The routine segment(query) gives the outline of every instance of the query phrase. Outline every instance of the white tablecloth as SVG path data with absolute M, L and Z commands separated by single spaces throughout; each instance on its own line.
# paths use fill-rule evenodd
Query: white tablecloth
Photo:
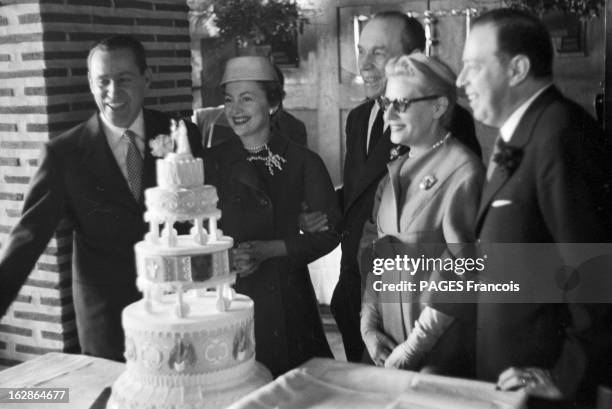
M 300 367 L 287 373 L 232 405 L 229 409 L 306 409 L 333 409 L 337 408 L 362 409 L 426 409 L 439 408 L 474 409 L 495 408 L 502 409 L 521 408 L 525 407 L 526 397 L 523 392 L 501 392 L 495 390 L 495 385 L 490 383 L 416 373 L 408 371 L 392 370 L 325 359 L 313 359 Z
M 430 409 L 434 408 L 481 409 L 512 409 L 524 407 L 526 396 L 521 392 L 505 392 L 495 391 L 494 384 L 467 380 L 429 375 L 406 371 L 391 370 L 324 359 L 314 359 L 282 376 L 232 405 L 229 409 L 324 409 Z M 124 364 L 88 356 L 57 353 L 51 353 L 0 372 L 0 388 L 24 388 L 37 387 L 42 388 L 65 387 L 70 388 L 70 403 L 62 404 L 0 404 L 1 408 L 36 409 L 50 408 L 57 409 L 88 409 L 106 386 L 110 386 L 124 369 Z

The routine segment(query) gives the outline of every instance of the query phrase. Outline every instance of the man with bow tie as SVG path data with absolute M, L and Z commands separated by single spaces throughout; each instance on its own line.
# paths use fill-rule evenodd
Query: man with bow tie
M 144 48 L 138 40 L 126 35 L 119 35 L 102 40 L 91 49 L 87 60 L 89 84 L 99 111 L 79 125 L 52 139 L 44 145 L 40 166 L 33 178 L 25 200 L 21 218 L 11 233 L 0 261 L 0 316 L 4 315 L 30 273 L 62 218 L 67 217 L 74 228 L 73 269 L 72 290 L 79 340 L 83 354 L 123 361 L 124 336 L 121 324 L 121 310 L 141 297 L 135 286 L 136 277 L 133 245 L 142 239 L 147 229 L 144 220 L 144 189 L 155 185 L 155 160 L 149 148 L 149 141 L 159 134 L 169 134 L 170 119 L 160 112 L 143 109 L 143 102 L 151 81 L 151 71 L 147 66 Z M 200 153 L 199 134 L 190 132 L 190 141 L 195 154 Z
M 583 109 L 563 96 L 553 84 L 553 50 L 550 36 L 541 21 L 525 12 L 508 9 L 495 9 L 475 19 L 463 53 L 463 67 L 456 84 L 465 89 L 476 120 L 499 129 L 499 135 L 489 168 L 477 220 L 476 232 L 483 246 L 493 243 L 520 243 L 519 252 L 509 256 L 501 251 L 487 260 L 487 272 L 515 282 L 549 273 L 541 269 L 534 271 L 528 266 L 538 264 L 542 255 L 534 254 L 535 243 L 593 243 L 606 241 L 606 232 L 602 230 L 603 215 L 597 208 L 603 201 L 604 160 L 601 128 Z M 545 407 L 573 397 L 584 374 L 587 363 L 585 336 L 589 323 L 584 305 L 538 303 L 480 303 L 477 307 L 477 377 L 496 382 L 502 390 L 524 389 L 533 398 L 529 407 Z M 517 270 L 523 277 L 511 276 L 509 265 L 525 262 L 526 270 Z

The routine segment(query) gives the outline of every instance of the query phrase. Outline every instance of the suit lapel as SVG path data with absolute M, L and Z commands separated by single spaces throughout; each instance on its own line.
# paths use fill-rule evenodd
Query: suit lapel
M 363 109 L 359 114 L 360 121 L 353 128 L 359 136 L 355 150 L 357 154 L 356 158 L 361 158 L 360 167 L 356 172 L 359 172 L 356 178 L 357 182 L 351 195 L 344 208 L 348 210 L 358 197 L 373 183 L 379 180 L 386 170 L 386 165 L 389 160 L 389 153 L 391 148 L 390 135 L 390 128 L 386 129 L 370 155 L 366 155 L 366 144 L 369 121 L 369 117 L 374 101 L 363 105 Z
M 369 101 L 364 105 L 363 112 L 362 111 L 359 116 L 359 120 L 355 128 L 357 130 L 358 140 L 357 146 L 358 158 L 360 158 L 361 163 L 366 163 L 367 159 L 367 137 L 369 129 L 369 122 L 370 116 L 374 101 Z
M 105 136 L 100 125 L 98 115 L 94 114 L 87 122 L 82 134 L 82 141 L 85 152 L 82 161 L 82 165 L 90 171 L 95 176 L 98 184 L 95 189 L 106 191 L 113 200 L 131 208 L 136 209 L 138 204 L 135 200 L 106 140 Z
M 402 165 L 408 157 L 406 154 L 405 158 L 399 158 L 395 161 L 391 162 L 387 165 L 392 193 L 393 197 L 393 207 L 389 215 L 384 215 L 394 222 L 396 232 L 400 232 L 400 227 L 399 220 L 400 222 L 401 202 L 400 204 L 401 197 L 400 174 L 400 170 Z
M 482 220 L 494 196 L 505 183 L 509 179 L 509 175 L 507 171 L 503 170 L 498 166 L 494 170 L 490 180 L 486 183 L 483 191 L 479 209 L 477 219 L 477 226 L 480 226 Z
M 554 86 L 551 86 L 535 99 L 529 107 L 521 119 L 511 138 L 509 145 L 527 151 L 529 142 L 534 135 L 534 128 L 542 110 L 554 100 L 562 96 Z M 477 218 L 477 234 L 479 232 L 490 205 L 497 192 L 501 189 L 512 176 L 506 170 L 502 169 L 498 166 L 494 171 L 490 180 L 486 183 L 484 187 Z M 515 168 L 514 172 L 519 170 Z

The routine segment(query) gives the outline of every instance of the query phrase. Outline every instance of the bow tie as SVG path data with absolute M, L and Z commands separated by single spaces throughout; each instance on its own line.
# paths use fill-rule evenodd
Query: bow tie
M 496 143 L 495 149 L 492 157 L 492 161 L 503 170 L 511 174 L 512 174 L 519 165 L 524 155 L 523 149 L 516 146 L 513 146 L 506 142 L 500 137 L 499 137 Z

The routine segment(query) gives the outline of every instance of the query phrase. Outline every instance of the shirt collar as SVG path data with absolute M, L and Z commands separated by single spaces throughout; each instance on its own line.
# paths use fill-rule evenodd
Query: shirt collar
M 549 88 L 552 84 L 547 84 L 541 88 L 537 91 L 528 99 L 515 110 L 507 119 L 499 130 L 502 140 L 507 143 L 509 142 L 523 116 L 529 107 L 539 95 L 541 95 L 545 90 Z
M 102 114 L 99 114 L 104 132 L 106 136 L 111 149 L 119 143 L 124 133 L 128 129 L 135 133 L 137 138 L 144 142 L 144 124 L 143 111 L 141 110 L 138 116 L 128 128 L 124 128 L 118 127 L 109 122 Z

